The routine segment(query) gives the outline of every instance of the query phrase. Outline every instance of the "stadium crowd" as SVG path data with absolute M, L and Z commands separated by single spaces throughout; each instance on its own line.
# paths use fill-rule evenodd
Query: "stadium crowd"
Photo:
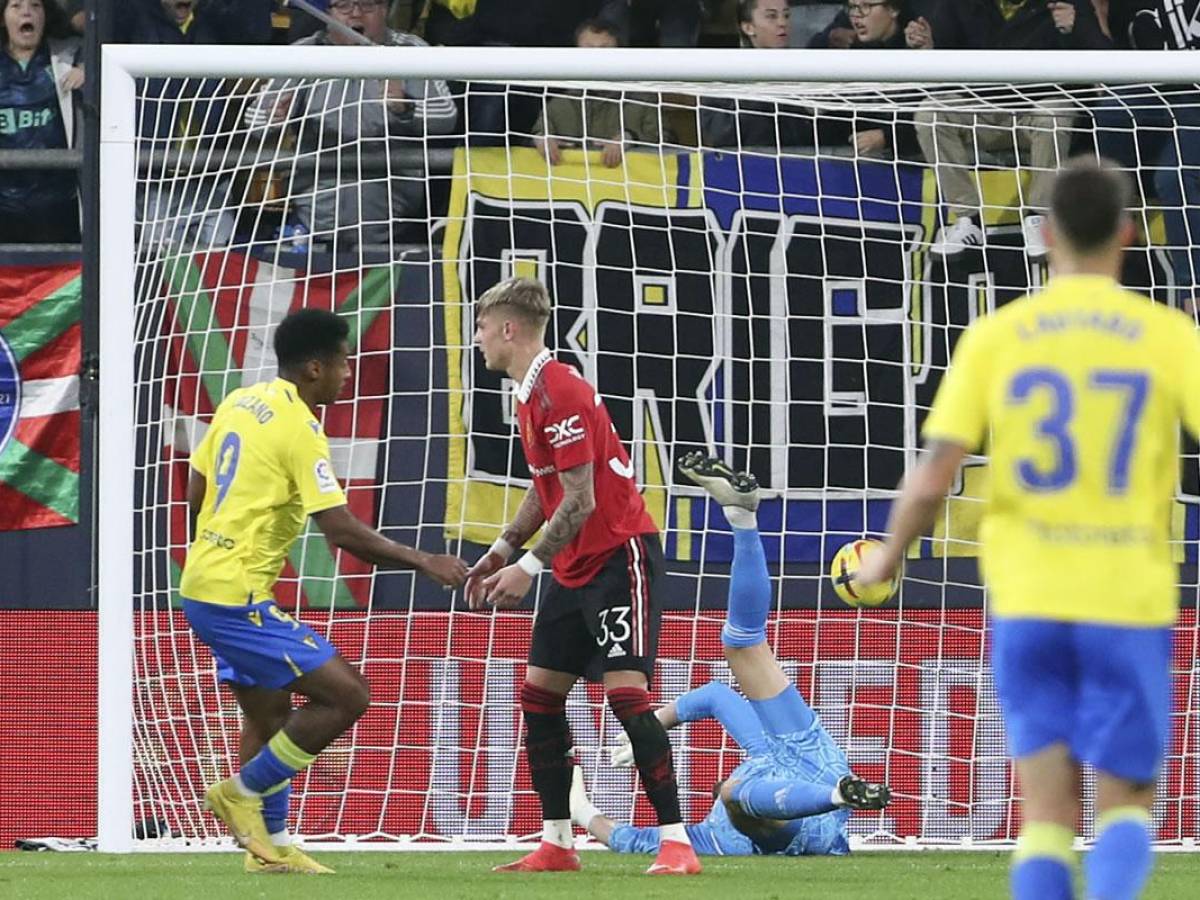
M 337 251 L 423 238 L 427 213 L 436 217 L 448 198 L 445 151 L 459 145 L 533 145 L 554 165 L 570 145 L 600 150 L 604 166 L 618 166 L 626 150 L 642 145 L 813 152 L 909 160 L 933 166 L 949 216 L 929 249 L 946 257 L 983 242 L 981 201 L 971 166 L 1028 166 L 1033 172 L 1021 210 L 1028 254 L 1036 259 L 1046 252 L 1040 236 L 1049 174 L 1071 153 L 1093 149 L 1142 174 L 1143 195 L 1163 208 L 1169 245 L 1185 249 L 1200 212 L 1196 91 L 1193 87 L 1107 91 L 1096 100 L 1069 96 L 1055 85 L 1009 97 L 1002 111 L 980 114 L 976 99 L 955 91 L 936 92 L 904 111 L 814 109 L 760 99 L 686 98 L 590 91 L 584 96 L 497 85 L 407 81 L 249 86 L 238 97 L 217 97 L 215 81 L 152 82 L 141 92 L 141 133 L 158 154 L 139 200 L 156 242 L 224 246 L 235 240 L 281 240 L 297 251 L 316 245 Z M 1199 44 L 1200 0 L 1050 0 L 850 0 L 846 4 L 797 0 L 364 0 L 312 0 L 337 26 L 277 0 L 123 0 L 107 4 L 114 41 L 167 44 L 341 44 L 538 46 L 740 46 L 751 51 L 801 46 L 823 51 L 865 49 L 1191 49 Z M 4 58 L 0 60 L 0 150 L 72 147 L 80 141 L 82 0 L 4 0 Z M 79 238 L 78 184 L 70 171 L 0 171 L 0 242 L 73 242 Z M 194 176 L 196 153 L 210 151 L 233 126 L 301 163 L 287 183 L 270 164 L 233 176 Z M 1178 285 L 1191 285 L 1198 261 L 1182 249 L 1171 257 Z M 357 172 L 340 148 L 357 144 Z

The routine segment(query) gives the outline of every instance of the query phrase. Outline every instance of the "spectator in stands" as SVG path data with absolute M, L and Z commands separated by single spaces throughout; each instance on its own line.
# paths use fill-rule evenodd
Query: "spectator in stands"
M 703 12 L 701 0 L 607 0 L 597 16 L 616 25 L 626 44 L 633 46 L 696 47 L 698 41 Z
M 433 44 L 476 46 L 570 46 L 573 42 L 575 31 L 583 21 L 596 17 L 605 0 L 455 0 L 427 0 L 429 8 L 425 26 L 426 37 Z
M 759 49 L 783 49 L 789 46 L 791 11 L 788 0 L 739 0 L 737 8 L 738 27 L 741 46 Z
M 493 47 L 569 47 L 575 40 L 575 31 L 585 19 L 592 18 L 605 0 L 424 0 L 425 8 L 422 14 L 427 42 L 452 46 Z M 470 146 L 509 145 L 513 133 L 528 137 L 541 110 L 541 92 L 487 82 L 457 83 L 450 84 L 455 94 L 462 97 L 463 118 L 471 125 L 466 140 Z
M 1143 194 L 1156 196 L 1161 204 L 1174 282 L 1185 307 L 1195 314 L 1200 292 L 1200 128 L 1200 94 L 1194 85 L 1124 86 L 1111 89 L 1094 110 L 1098 153 L 1133 170 L 1139 177 Z M 1096 12 L 1107 12 L 1112 38 L 1119 48 L 1145 50 L 1200 50 L 1200 37 L 1194 23 L 1200 22 L 1200 0 L 1111 0 Z M 1193 27 L 1177 27 L 1181 21 Z
M 582 22 L 595 16 L 604 0 L 428 0 L 424 0 L 427 11 L 424 21 L 425 37 L 433 44 L 480 46 L 569 46 L 573 44 L 575 31 Z M 472 146 L 508 146 L 514 134 L 528 137 L 542 109 L 542 92 L 488 82 L 477 82 L 467 85 L 453 84 L 454 93 L 463 96 L 463 117 L 470 127 L 466 140 Z
M 452 131 L 458 114 L 445 82 L 414 79 L 339 79 L 294 86 L 274 86 L 250 112 L 251 122 L 297 123 L 300 149 L 314 158 L 314 166 L 298 168 L 292 190 L 294 212 L 317 241 L 334 243 L 334 250 L 351 250 L 368 244 L 385 245 L 413 230 L 406 225 L 422 217 L 425 204 L 424 138 Z M 331 18 L 379 46 L 424 47 L 426 42 L 411 34 L 390 29 L 386 23 L 386 0 L 330 0 Z M 325 28 L 297 43 L 305 45 L 354 45 L 358 43 L 338 29 Z M 269 116 L 263 115 L 263 103 L 273 105 Z M 418 152 L 402 156 L 404 149 Z
M 138 202 L 141 215 L 152 233 L 142 238 L 143 243 L 175 247 L 222 247 L 232 241 L 235 223 L 229 209 L 230 179 L 213 175 L 190 175 L 208 170 L 207 159 L 220 152 L 216 138 L 227 113 L 228 97 L 217 95 L 221 79 L 149 79 L 139 90 L 139 136 L 154 141 L 156 150 L 183 151 L 178 166 L 170 167 L 165 159 L 157 160 L 140 187 Z M 170 45 L 261 43 L 270 42 L 272 0 L 122 0 L 111 5 L 114 41 L 122 43 L 144 43 Z
M 912 49 L 928 49 L 926 37 L 931 35 L 931 26 L 925 14 L 937 6 L 938 0 L 898 0 L 896 4 L 888 3 L 858 2 L 851 0 L 842 11 L 838 12 L 826 28 L 812 37 L 807 43 L 808 49 L 849 49 L 853 48 L 890 49 L 905 47 Z M 857 7 L 861 13 L 858 17 L 860 21 L 874 20 L 868 25 L 867 31 L 879 34 L 878 28 L 885 23 L 877 10 L 881 7 L 885 9 L 899 9 L 897 22 L 903 34 L 903 40 L 892 40 L 889 29 L 888 38 L 871 37 L 865 39 L 853 20 L 850 12 Z
M 851 0 L 846 9 L 847 20 L 853 28 L 854 38 L 849 49 L 922 49 L 921 44 L 913 39 L 908 27 L 914 22 L 909 17 L 905 0 Z M 855 116 L 850 141 L 855 147 L 856 155 L 881 156 L 889 154 L 906 157 L 919 157 L 920 150 L 911 116 L 893 114 L 886 112 L 866 112 Z
M 783 147 L 816 146 L 816 136 L 813 116 L 808 112 L 781 112 L 775 103 L 752 100 L 702 97 L 699 118 L 700 143 L 702 147 L 751 147 L 778 150 Z M 790 32 L 790 8 L 787 0 L 739 0 L 737 7 L 738 25 L 742 46 L 750 50 L 788 49 Z
M 112 4 L 115 40 L 124 43 L 180 44 L 206 44 L 269 43 L 271 39 L 271 12 L 275 0 L 120 0 Z
M 972 174 L 977 148 L 985 151 L 1012 150 L 1026 155 L 1033 171 L 1031 186 L 1024 202 L 1023 233 L 1027 255 L 1036 259 L 1046 255 L 1042 227 L 1051 179 L 1060 161 L 1067 157 L 1076 108 L 1072 102 L 1058 94 L 1044 93 L 1018 101 L 1030 111 L 1020 113 L 955 110 L 962 100 L 954 97 L 938 97 L 916 114 L 917 133 L 925 159 L 935 166 L 940 191 L 953 222 L 942 228 L 930 249 L 935 255 L 950 256 L 985 243 L 981 226 L 982 202 Z M 943 5 L 929 32 L 921 35 L 924 47 L 964 49 L 1104 49 L 1113 46 L 1100 27 L 1091 4 L 1029 0 L 957 0 Z M 978 109 L 979 101 L 966 100 Z
M 857 33 L 850 19 L 848 9 L 843 9 L 838 12 L 824 29 L 815 34 L 808 40 L 806 45 L 808 49 L 850 49 L 857 41 Z
M 401 31 L 413 31 L 414 17 L 421 14 L 421 25 L 427 15 L 432 4 L 431 0 L 391 0 L 390 7 L 387 19 L 391 27 Z M 289 10 L 287 37 L 288 43 L 296 43 L 301 39 L 312 35 L 325 28 L 325 21 L 292 3 Z M 330 0 L 308 0 L 309 4 L 321 12 L 328 14 L 329 10 Z M 460 7 L 473 4 L 474 0 L 446 0 L 451 6 Z
M 0 36 L 5 51 L 0 57 L 0 149 L 41 149 L 70 147 L 77 133 L 74 105 L 78 89 L 83 83 L 83 70 L 78 67 L 79 40 L 71 36 L 67 17 L 52 0 L 4 0 Z M 76 243 L 81 239 L 76 173 L 67 170 L 0 171 L 0 243 Z
M 900 49 L 908 46 L 905 30 L 910 21 L 903 0 L 852 0 L 847 4 L 845 14 L 856 36 L 850 46 L 853 49 Z
M 551 97 L 546 103 L 544 113 L 534 126 L 534 145 L 553 166 L 561 162 L 561 149 L 564 144 L 578 144 L 587 149 L 600 149 L 604 166 L 615 167 L 621 163 L 626 145 L 630 143 L 659 144 L 664 130 L 660 124 L 661 102 L 656 95 L 592 90 Z M 611 48 L 620 46 L 620 34 L 616 25 L 601 19 L 584 21 L 577 31 L 576 46 L 582 48 Z

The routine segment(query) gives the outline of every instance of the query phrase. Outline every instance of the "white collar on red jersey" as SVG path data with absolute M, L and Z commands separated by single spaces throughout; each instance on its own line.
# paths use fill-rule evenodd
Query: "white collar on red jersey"
M 530 366 L 517 392 L 518 399 L 522 403 L 528 403 L 535 383 L 545 365 L 553 359 L 549 349 L 543 349 L 531 362 Z

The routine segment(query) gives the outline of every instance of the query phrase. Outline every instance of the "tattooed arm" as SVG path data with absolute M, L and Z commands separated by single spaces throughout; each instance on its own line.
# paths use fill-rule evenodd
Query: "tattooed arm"
M 518 509 L 511 523 L 506 527 L 501 536 L 504 541 L 512 548 L 520 548 L 537 530 L 545 521 L 544 513 L 536 489 L 531 486 L 526 492 Z
M 564 498 L 543 530 L 542 536 L 530 553 L 535 558 L 533 575 L 522 568 L 526 560 L 507 566 L 483 580 L 482 587 L 485 596 L 482 603 L 501 609 L 512 609 L 519 605 L 531 586 L 537 569 L 550 563 L 555 555 L 570 543 L 595 507 L 593 464 L 589 462 L 558 473 L 564 492 Z M 509 528 L 514 530 L 517 521 Z
M 562 501 L 547 524 L 539 541 L 532 549 L 533 554 L 546 565 L 550 564 L 554 556 L 567 546 L 574 537 L 595 508 L 593 464 L 589 462 L 559 473 L 559 477 L 564 493 Z

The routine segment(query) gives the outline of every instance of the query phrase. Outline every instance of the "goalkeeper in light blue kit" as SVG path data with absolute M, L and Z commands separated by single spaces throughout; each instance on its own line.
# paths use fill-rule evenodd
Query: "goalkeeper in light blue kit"
M 679 470 L 719 502 L 733 530 L 734 546 L 727 620 L 722 632 L 725 657 L 745 696 L 716 681 L 687 692 L 654 713 L 668 730 L 682 723 L 715 717 L 747 756 L 725 781 L 714 786 L 712 809 L 702 822 L 685 826 L 698 855 L 843 855 L 849 852 L 847 822 L 851 809 L 881 810 L 891 800 L 889 787 L 864 781 L 852 774 L 846 757 L 781 668 L 766 640 L 765 627 L 771 601 L 771 583 L 757 526 L 758 486 L 752 474 L 736 473 L 719 460 L 694 451 L 682 459 Z M 658 851 L 658 829 L 615 824 L 589 801 L 579 767 L 575 768 L 570 807 L 574 822 L 616 852 L 651 853 Z M 623 744 L 613 751 L 614 765 L 632 765 L 632 752 Z

